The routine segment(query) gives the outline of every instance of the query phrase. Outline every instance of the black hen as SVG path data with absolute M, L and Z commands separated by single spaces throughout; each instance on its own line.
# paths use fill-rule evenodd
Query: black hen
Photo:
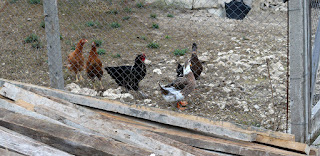
M 191 70 L 193 73 L 196 80 L 199 80 L 201 72 L 203 71 L 203 67 L 202 64 L 198 58 L 197 53 L 196 55 L 197 51 L 197 47 L 196 43 L 193 43 L 192 46 L 192 54 L 190 59 L 191 63 L 192 67 L 191 65 Z M 183 77 L 183 66 L 179 64 L 178 65 L 176 70 L 177 74 L 177 77 Z
M 133 90 L 138 91 L 139 87 L 139 82 L 145 77 L 146 73 L 146 66 L 144 62 L 146 57 L 145 54 L 139 54 L 135 59 L 135 64 L 132 66 L 126 66 L 110 67 L 106 67 L 105 69 L 112 78 L 115 79 L 116 83 L 120 86 L 122 86 L 129 90 Z

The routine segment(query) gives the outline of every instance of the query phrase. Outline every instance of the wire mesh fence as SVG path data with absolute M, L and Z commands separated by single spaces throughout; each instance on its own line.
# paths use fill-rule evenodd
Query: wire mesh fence
M 63 64 L 63 72 L 66 89 L 74 93 L 105 97 L 118 100 L 130 104 L 142 105 L 177 111 L 177 100 L 165 101 L 158 83 L 164 87 L 177 86 L 184 82 L 185 88 L 191 89 L 182 101 L 187 101 L 179 104 L 183 110 L 182 112 L 213 119 L 264 127 L 270 129 L 283 131 L 286 127 L 287 67 L 287 4 L 281 0 L 275 1 L 260 0 L 256 1 L 211 1 L 207 0 L 185 1 L 159 1 L 111 0 L 60 0 L 58 4 L 61 49 Z M 48 58 L 46 48 L 46 37 L 42 1 L 38 0 L 2 0 L 0 4 L 1 31 L 0 35 L 1 47 L 1 68 L 0 77 L 49 87 Z M 188 70 L 197 71 L 202 68 L 199 79 L 196 74 L 194 80 L 188 76 Z M 189 70 L 185 64 L 186 60 L 190 60 L 191 65 Z M 234 3 L 226 9 L 226 4 Z M 198 57 L 198 62 L 194 60 L 194 55 Z M 167 89 L 164 93 L 173 92 Z M 197 48 L 191 45 L 195 43 Z

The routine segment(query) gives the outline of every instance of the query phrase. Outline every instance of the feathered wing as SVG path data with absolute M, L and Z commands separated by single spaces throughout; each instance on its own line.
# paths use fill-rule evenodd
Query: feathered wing
M 177 77 L 183 77 L 183 66 L 182 65 L 178 63 L 176 71 L 177 73 Z

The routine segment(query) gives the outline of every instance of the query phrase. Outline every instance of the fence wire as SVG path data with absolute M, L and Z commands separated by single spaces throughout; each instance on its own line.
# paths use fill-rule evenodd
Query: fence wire
M 248 125 L 259 126 L 270 129 L 284 131 L 286 127 L 286 123 L 287 41 L 287 4 L 280 0 L 270 1 L 264 0 L 252 1 L 221 1 L 197 0 L 190 4 L 186 1 L 178 0 L 173 2 L 152 0 L 145 1 L 125 0 L 58 0 L 61 49 L 63 63 L 63 72 L 66 89 L 74 93 L 105 97 L 111 99 L 115 99 L 130 104 L 135 104 L 177 111 L 177 100 L 170 102 L 164 101 L 159 83 L 164 87 L 178 86 L 183 82 L 185 96 L 185 102 L 179 104 L 185 113 L 217 120 L 228 121 Z M 5 8 L 0 12 L 1 24 L 0 40 L 2 44 L 0 47 L 1 67 L 0 77 L 43 86 L 49 86 L 48 66 L 46 50 L 46 39 L 42 0 L 1 0 L 0 7 Z M 198 80 L 193 79 L 184 63 L 190 58 L 191 67 L 200 69 L 200 64 L 203 68 Z M 201 64 L 190 57 L 195 53 Z M 178 62 L 183 67 L 178 69 Z M 192 45 L 196 43 L 196 50 Z M 182 74 L 182 78 L 176 77 Z

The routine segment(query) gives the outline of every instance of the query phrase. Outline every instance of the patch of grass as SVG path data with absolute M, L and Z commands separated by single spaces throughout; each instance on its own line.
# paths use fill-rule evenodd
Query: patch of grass
M 36 34 L 33 34 L 29 35 L 29 36 L 25 38 L 24 42 L 27 43 L 38 42 L 39 40 L 37 35 Z
M 102 55 L 106 54 L 106 50 L 104 49 L 98 49 L 97 51 L 98 55 Z
M 86 24 L 87 27 L 96 27 L 100 26 L 100 22 L 96 21 L 88 21 Z
M 120 58 L 122 56 L 118 53 L 114 55 L 111 56 L 114 58 Z
M 29 0 L 28 2 L 31 4 L 41 4 L 41 0 Z
M 17 2 L 19 0 L 9 0 L 9 3 L 12 4 Z
M 168 34 L 167 36 L 166 34 L 165 39 L 170 39 L 171 38 Z
M 120 26 L 120 24 L 116 22 L 112 22 L 114 23 L 111 23 L 111 27 L 114 28 L 119 28 Z
M 95 41 L 96 46 L 99 47 L 102 45 L 103 41 L 101 40 L 93 40 L 94 43 Z
M 43 20 L 40 24 L 40 27 L 45 28 L 45 22 Z
M 150 43 L 146 46 L 149 48 L 156 49 L 160 47 L 161 46 L 157 43 L 153 42 Z
M 106 12 L 109 14 L 117 15 L 119 13 L 118 10 L 114 9 Z
M 159 25 L 155 23 L 152 25 L 153 30 L 154 29 L 159 29 Z
M 40 49 L 44 46 L 40 43 L 42 42 L 37 41 L 37 42 L 32 43 L 32 48 L 39 49 Z
M 157 15 L 155 14 L 150 14 L 150 17 L 156 19 L 157 17 Z
M 137 8 L 144 8 L 145 7 L 143 2 L 138 2 L 136 5 Z
M 171 14 L 167 14 L 167 17 L 173 18 L 174 16 Z
M 124 11 L 127 13 L 131 13 L 132 11 L 132 9 L 128 7 L 124 8 Z
M 63 36 L 61 34 L 60 36 L 60 40 L 63 40 Z
M 175 49 L 173 53 L 175 56 L 181 56 L 185 55 L 186 52 L 187 54 L 188 49 Z
M 126 16 L 121 19 L 123 20 L 129 20 L 130 18 L 130 16 Z
M 137 37 L 143 40 L 146 40 L 146 36 L 139 36 L 141 37 Z

